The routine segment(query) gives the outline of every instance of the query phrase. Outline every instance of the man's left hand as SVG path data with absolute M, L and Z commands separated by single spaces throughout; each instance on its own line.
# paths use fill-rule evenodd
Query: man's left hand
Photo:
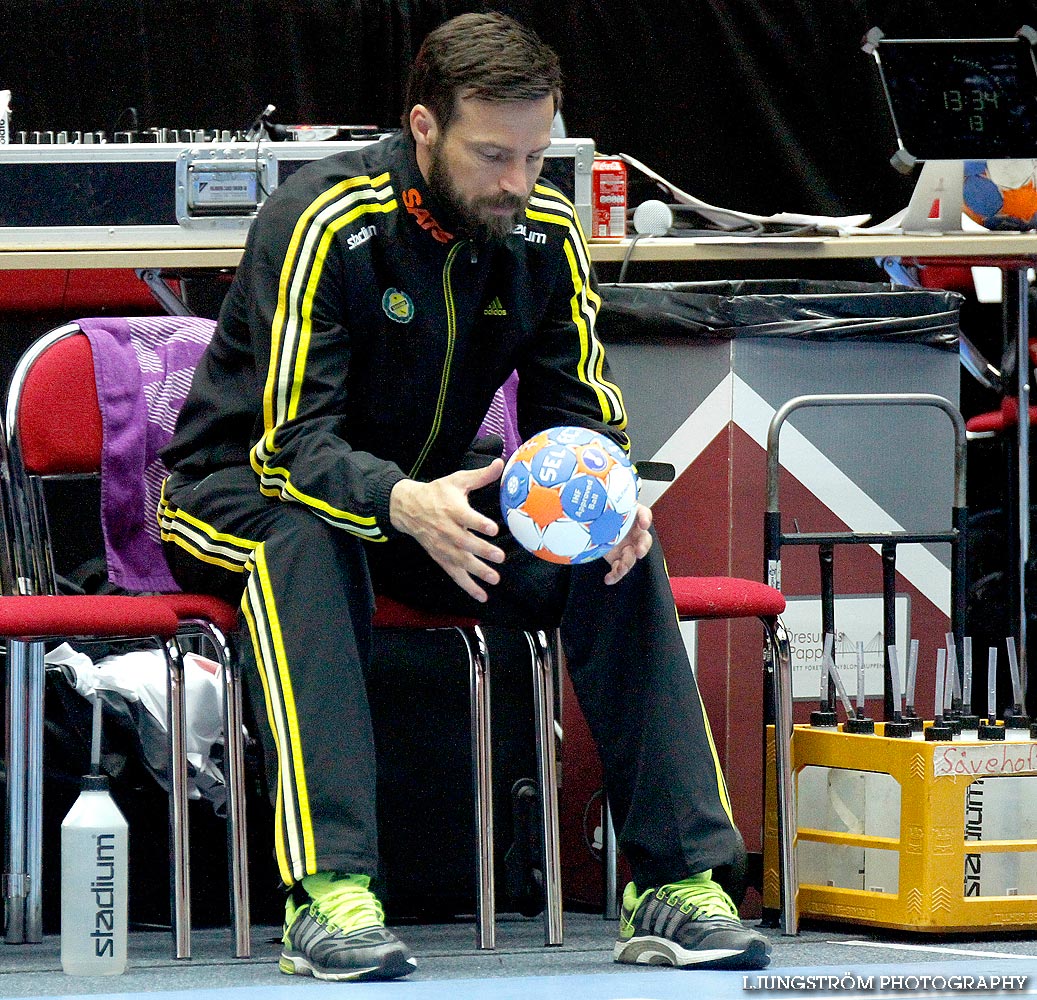
M 653 543 L 653 538 L 649 531 L 652 521 L 651 509 L 643 505 L 638 505 L 634 523 L 623 540 L 604 556 L 611 568 L 603 580 L 608 585 L 612 585 L 620 581 L 634 565 L 638 559 L 643 558 L 649 551 Z

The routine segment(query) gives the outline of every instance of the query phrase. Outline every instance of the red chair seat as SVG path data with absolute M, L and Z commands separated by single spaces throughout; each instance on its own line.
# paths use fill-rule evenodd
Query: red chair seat
M 0 598 L 0 635 L 19 638 L 88 636 L 105 637 L 137 636 L 170 639 L 176 634 L 180 623 L 176 615 L 161 599 L 146 597 L 77 595 L 45 596 L 24 596 L 12 595 Z
M 158 594 L 155 599 L 160 601 L 173 611 L 181 621 L 196 619 L 209 621 L 216 625 L 225 635 L 233 634 L 238 622 L 238 607 L 211 595 L 192 593 Z
M 969 419 L 966 423 L 966 431 L 974 434 L 981 433 L 1003 433 L 1007 428 L 1016 426 L 1018 422 L 1018 401 L 1013 397 L 1007 397 L 1003 400 L 1000 410 L 979 414 Z M 1030 426 L 1037 425 L 1037 406 L 1030 406 L 1029 411 Z
M 725 577 L 671 577 L 670 581 L 678 616 L 683 619 L 735 618 L 766 615 L 775 616 L 782 613 L 786 606 L 785 599 L 779 591 L 765 584 L 751 580 Z

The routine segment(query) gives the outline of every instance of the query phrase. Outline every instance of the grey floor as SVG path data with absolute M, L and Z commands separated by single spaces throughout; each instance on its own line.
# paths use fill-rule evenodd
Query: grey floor
M 462 1000 L 484 997 L 505 1000 L 512 995 L 584 1000 L 606 996 L 650 998 L 750 996 L 755 980 L 743 980 L 743 973 L 663 970 L 649 970 L 612 963 L 611 949 L 618 925 L 591 914 L 566 913 L 564 946 L 545 949 L 541 920 L 505 915 L 499 918 L 496 951 L 477 952 L 471 923 L 402 926 L 394 929 L 410 946 L 420 962 L 416 973 L 405 981 L 413 999 L 429 992 L 429 1000 Z M 186 961 L 171 958 L 169 932 L 134 932 L 130 940 L 130 967 L 123 976 L 107 978 L 65 977 L 60 968 L 58 938 L 49 936 L 39 945 L 0 945 L 0 997 L 179 993 L 201 999 L 233 990 L 242 997 L 271 998 L 298 988 L 323 989 L 380 990 L 383 996 L 398 984 L 334 985 L 280 974 L 276 962 L 279 927 L 254 927 L 252 958 L 243 960 L 231 958 L 231 940 L 228 930 L 195 930 L 192 940 L 193 957 Z M 892 939 L 861 928 L 804 926 L 795 938 L 763 927 L 773 944 L 771 966 L 764 975 L 780 975 L 782 971 L 827 970 L 828 974 L 865 976 L 889 969 L 901 975 L 985 971 L 992 975 L 1027 975 L 1022 995 L 1037 995 L 1037 934 L 946 939 L 915 936 Z M 930 990 L 915 995 L 946 995 Z M 866 995 L 877 995 L 875 982 Z

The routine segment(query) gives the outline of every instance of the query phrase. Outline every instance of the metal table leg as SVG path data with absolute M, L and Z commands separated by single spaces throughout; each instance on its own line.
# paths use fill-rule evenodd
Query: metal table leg
M 1003 270 L 1003 304 L 1007 338 L 1010 344 L 1014 339 L 1018 412 L 1017 433 L 1017 498 L 1018 548 L 1016 554 L 1015 627 L 1020 678 L 1025 693 L 1028 672 L 1027 641 L 1028 633 L 1026 588 L 1027 568 L 1030 556 L 1029 440 L 1030 436 L 1029 409 L 1030 401 L 1029 358 L 1029 294 L 1028 267 L 1022 266 Z

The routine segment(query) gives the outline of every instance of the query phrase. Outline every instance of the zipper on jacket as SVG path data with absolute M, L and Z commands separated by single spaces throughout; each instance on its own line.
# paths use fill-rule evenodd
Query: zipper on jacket
M 409 478 L 416 478 L 417 474 L 433 445 L 439 433 L 450 374 L 457 331 L 457 320 L 451 282 L 451 273 L 455 257 L 467 241 L 458 241 L 450 250 L 443 268 L 442 280 L 447 326 L 447 341 L 438 397 L 432 426 L 428 437 L 416 461 L 408 474 Z M 476 249 L 472 243 L 473 255 Z

